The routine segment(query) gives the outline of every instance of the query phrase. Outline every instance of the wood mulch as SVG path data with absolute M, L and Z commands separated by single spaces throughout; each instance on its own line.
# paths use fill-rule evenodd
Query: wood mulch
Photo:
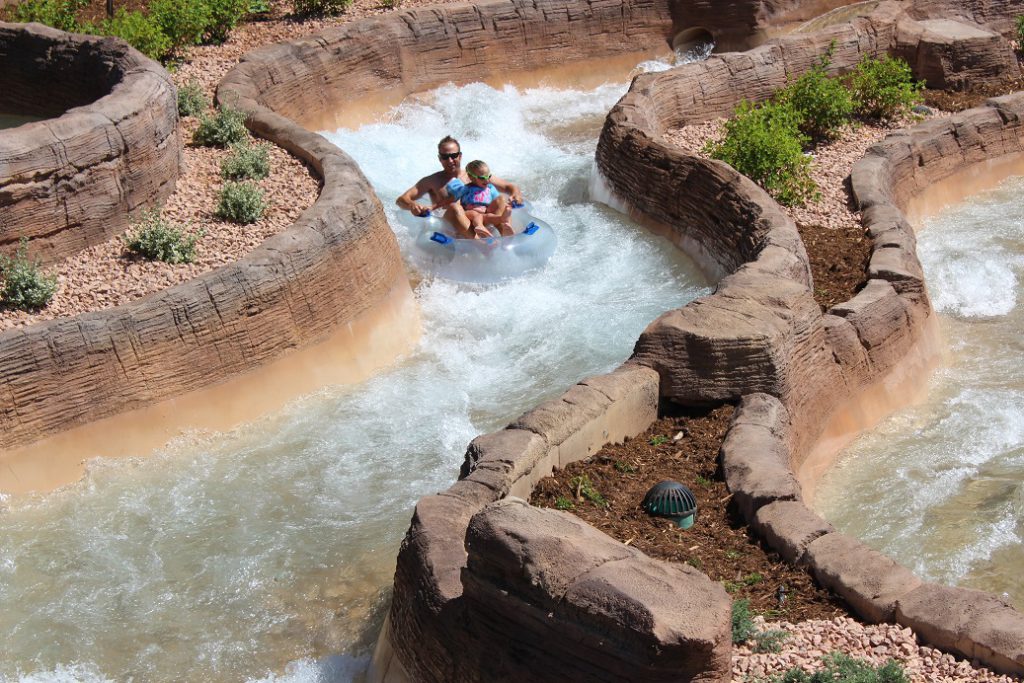
M 769 618 L 796 621 L 808 619 L 827 619 L 850 614 L 842 601 L 820 586 L 802 569 L 791 566 L 753 537 L 735 509 L 717 463 L 718 452 L 734 410 L 729 404 L 709 411 L 682 410 L 666 405 L 663 416 L 646 433 L 618 445 L 609 445 L 587 460 L 574 463 L 538 483 L 531 498 L 532 505 L 567 509 L 608 535 L 660 560 L 689 563 L 723 585 L 734 599 L 749 598 L 752 610 Z M 639 507 L 644 495 L 654 484 L 666 479 L 678 480 L 693 491 L 698 501 L 697 522 L 685 532 L 668 519 L 651 517 Z M 604 497 L 604 505 L 586 498 L 578 477 L 588 477 L 592 489 Z M 786 596 L 780 601 L 780 588 Z

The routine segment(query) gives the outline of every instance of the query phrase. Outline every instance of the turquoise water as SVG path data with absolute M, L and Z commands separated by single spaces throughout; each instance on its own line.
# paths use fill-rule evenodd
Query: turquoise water
M 396 554 L 417 498 L 446 488 L 455 480 L 466 446 L 475 435 L 500 428 L 518 415 L 587 376 L 611 370 L 629 355 L 640 332 L 657 315 L 709 291 L 703 278 L 675 248 L 587 197 L 595 142 L 605 115 L 627 86 L 618 83 L 589 91 L 494 89 L 478 84 L 418 96 L 373 125 L 329 135 L 363 167 L 390 212 L 395 196 L 424 174 L 437 169 L 436 141 L 448 132 L 460 138 L 467 156 L 485 158 L 496 173 L 519 181 L 538 214 L 558 230 L 559 248 L 543 271 L 501 285 L 473 287 L 417 277 L 416 296 L 425 329 L 416 349 L 388 370 L 359 385 L 328 388 L 293 402 L 282 411 L 225 433 L 191 433 L 150 456 L 91 462 L 85 480 L 52 493 L 0 504 L 0 681 L 138 681 L 349 680 L 362 669 L 386 609 Z M 396 224 L 398 239 L 406 247 L 412 237 Z
M 831 521 L 929 579 L 1003 594 L 1020 609 L 1024 609 L 1024 368 L 1024 310 L 1019 306 L 1024 278 L 1024 178 L 1016 177 L 928 221 L 918 233 L 918 248 L 931 295 L 950 354 L 949 364 L 933 374 L 926 403 L 899 412 L 857 440 L 820 484 L 816 506 Z

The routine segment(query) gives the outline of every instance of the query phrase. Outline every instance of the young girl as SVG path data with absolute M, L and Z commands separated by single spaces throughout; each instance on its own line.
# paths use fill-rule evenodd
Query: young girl
M 487 163 L 475 159 L 465 167 L 471 181 L 460 188 L 450 187 L 453 191 L 447 202 L 457 201 L 462 210 L 455 213 L 455 222 L 461 236 L 476 239 L 490 237 L 494 235 L 486 226 L 496 226 L 502 236 L 510 236 L 514 234 L 511 224 L 511 208 L 506 197 L 498 192 L 494 185 L 489 182 L 492 175 Z

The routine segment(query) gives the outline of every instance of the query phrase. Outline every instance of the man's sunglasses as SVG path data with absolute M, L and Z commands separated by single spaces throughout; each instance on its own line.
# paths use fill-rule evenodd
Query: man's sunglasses
M 456 152 L 454 153 L 439 153 L 439 160 L 455 160 L 461 156 L 461 152 Z
M 488 181 L 492 176 L 492 174 L 482 175 L 478 175 L 468 172 L 467 173 L 470 177 L 484 181 Z

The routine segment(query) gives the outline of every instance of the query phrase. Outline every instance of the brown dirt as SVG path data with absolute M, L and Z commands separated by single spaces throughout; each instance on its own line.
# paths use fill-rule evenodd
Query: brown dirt
M 819 225 L 797 221 L 797 227 L 806 249 L 811 267 L 814 286 L 814 298 L 824 312 L 836 304 L 850 300 L 867 283 L 867 267 L 870 259 L 871 243 L 862 227 L 846 225 L 831 229 L 827 229 Z
M 620 445 L 609 445 L 589 459 L 572 464 L 538 483 L 530 501 L 540 507 L 557 507 L 571 501 L 574 514 L 610 536 L 658 559 L 689 564 L 722 583 L 734 598 L 749 598 L 752 610 L 769 617 L 789 620 L 828 619 L 849 613 L 844 603 L 821 587 L 803 570 L 791 566 L 753 537 L 730 502 L 730 496 L 717 465 L 717 455 L 734 409 L 728 405 L 706 412 L 676 412 L 655 422 L 647 432 Z M 697 522 L 688 530 L 681 530 L 669 520 L 651 517 L 639 507 L 644 495 L 653 485 L 665 479 L 677 480 L 692 489 L 698 501 Z M 604 506 L 578 495 L 578 476 L 586 476 L 607 502 Z M 781 604 L 777 592 L 785 585 L 786 597 Z
M 949 112 L 958 112 L 982 105 L 989 98 L 1004 95 L 1014 92 L 1024 90 L 1024 74 L 1014 78 L 1010 78 L 1000 83 L 975 86 L 963 91 L 948 91 L 927 89 L 923 91 L 924 103 L 930 107 Z

